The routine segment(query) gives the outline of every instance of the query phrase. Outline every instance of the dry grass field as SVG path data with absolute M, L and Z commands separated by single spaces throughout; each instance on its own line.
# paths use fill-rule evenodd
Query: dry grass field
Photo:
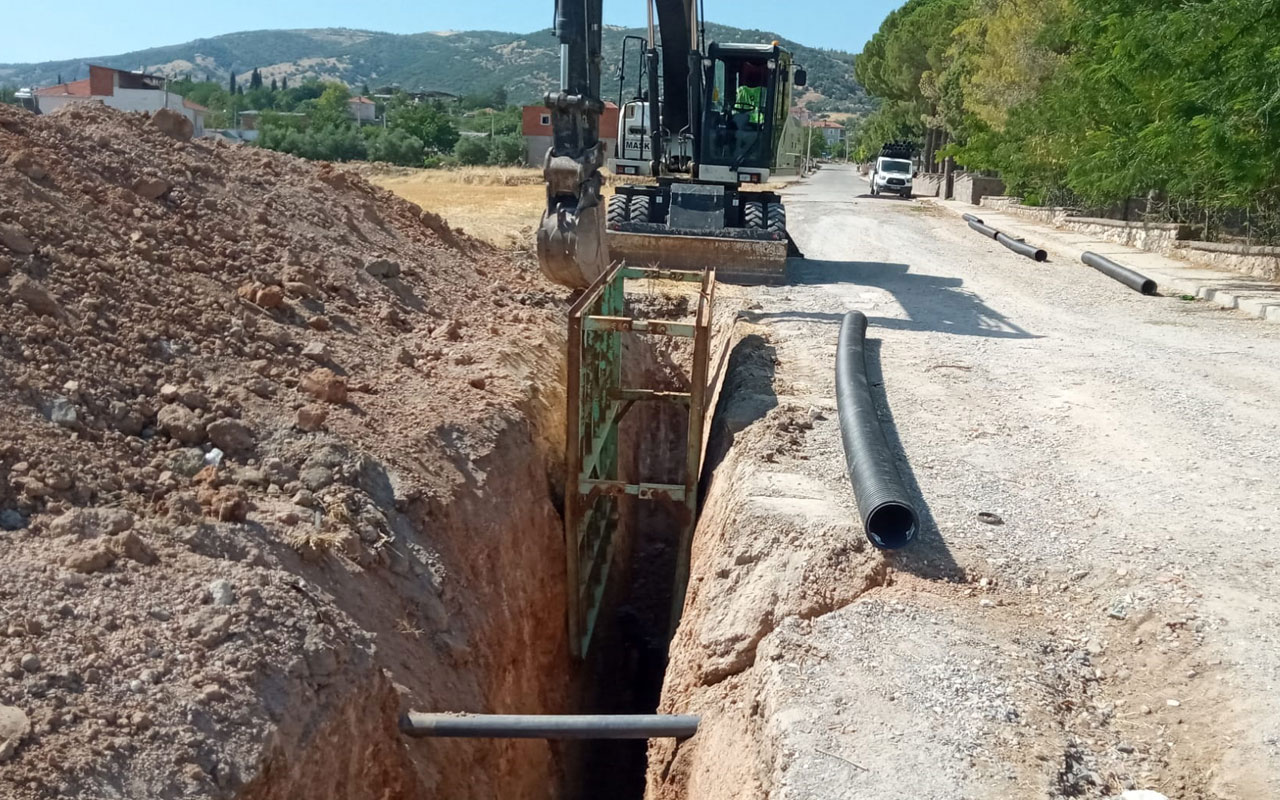
M 356 170 L 373 183 L 445 218 L 451 226 L 500 247 L 530 246 L 545 203 L 542 169 L 530 167 L 468 167 L 453 169 L 421 169 L 380 165 L 360 165 Z M 606 194 L 612 194 L 612 185 L 637 179 L 621 178 L 605 173 Z M 760 188 L 776 191 L 796 179 L 786 176 Z

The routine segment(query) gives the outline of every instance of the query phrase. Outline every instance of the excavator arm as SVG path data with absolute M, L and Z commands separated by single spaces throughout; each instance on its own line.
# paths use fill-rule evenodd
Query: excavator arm
M 556 0 L 555 32 L 560 50 L 559 90 L 546 94 L 545 101 L 551 116 L 552 143 L 544 162 L 547 202 L 537 234 L 537 251 L 542 271 L 556 283 L 575 288 L 585 288 L 608 267 L 609 258 L 605 232 L 606 214 L 602 194 L 601 169 L 608 155 L 609 142 L 599 137 L 599 120 L 605 105 L 600 96 L 602 51 L 602 0 Z M 697 57 L 697 24 L 695 0 L 654 0 L 663 47 L 663 91 L 662 124 L 670 130 L 681 130 L 696 123 L 698 113 L 691 106 L 690 84 L 696 73 L 691 61 Z

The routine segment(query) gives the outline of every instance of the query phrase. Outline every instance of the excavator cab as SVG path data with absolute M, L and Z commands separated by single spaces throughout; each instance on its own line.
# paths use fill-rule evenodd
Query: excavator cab
M 777 143 L 791 105 L 791 56 L 777 45 L 711 43 L 703 63 L 705 92 L 698 179 L 730 184 L 767 182 L 770 169 L 776 159 Z

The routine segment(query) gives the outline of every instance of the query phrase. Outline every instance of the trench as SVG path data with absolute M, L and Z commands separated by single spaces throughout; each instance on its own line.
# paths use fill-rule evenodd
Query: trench
M 547 355 L 532 373 L 540 374 L 538 402 L 505 419 L 489 454 L 468 468 L 488 480 L 463 486 L 452 498 L 423 498 L 400 508 L 389 494 L 381 498 L 395 538 L 396 561 L 375 579 L 328 564 L 297 564 L 294 570 L 333 596 L 358 627 L 377 636 L 376 658 L 326 691 L 325 702 L 309 708 L 300 700 L 290 736 L 276 736 L 261 773 L 235 795 L 243 800 L 275 800 L 297 795 L 301 788 L 324 800 L 506 797 L 533 800 L 641 799 L 645 793 L 648 743 L 644 740 L 564 741 L 481 739 L 412 739 L 398 734 L 394 719 L 405 711 L 535 714 L 649 714 L 658 712 L 667 662 L 681 509 L 628 497 L 622 502 L 612 570 L 591 647 L 584 661 L 571 657 L 566 627 L 563 528 L 563 366 Z M 637 403 L 619 426 L 622 479 L 632 482 L 683 483 L 689 410 L 675 403 Z M 691 348 L 687 340 L 630 333 L 624 338 L 623 385 L 667 391 L 688 391 Z M 672 308 L 638 308 L 635 315 L 671 318 Z M 635 301 L 671 304 L 669 296 Z

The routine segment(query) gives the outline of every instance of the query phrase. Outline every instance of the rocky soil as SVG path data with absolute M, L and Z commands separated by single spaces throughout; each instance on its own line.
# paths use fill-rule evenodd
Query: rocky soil
M 43 118 L 0 105 L 0 572 L 0 794 L 6 797 L 532 797 L 550 797 L 561 778 L 558 757 L 541 743 L 405 744 L 394 727 L 400 710 L 561 710 L 567 700 L 559 523 L 548 479 L 558 457 L 561 305 L 531 264 L 460 235 L 438 218 L 340 169 L 251 148 L 193 141 L 163 120 L 82 105 Z

